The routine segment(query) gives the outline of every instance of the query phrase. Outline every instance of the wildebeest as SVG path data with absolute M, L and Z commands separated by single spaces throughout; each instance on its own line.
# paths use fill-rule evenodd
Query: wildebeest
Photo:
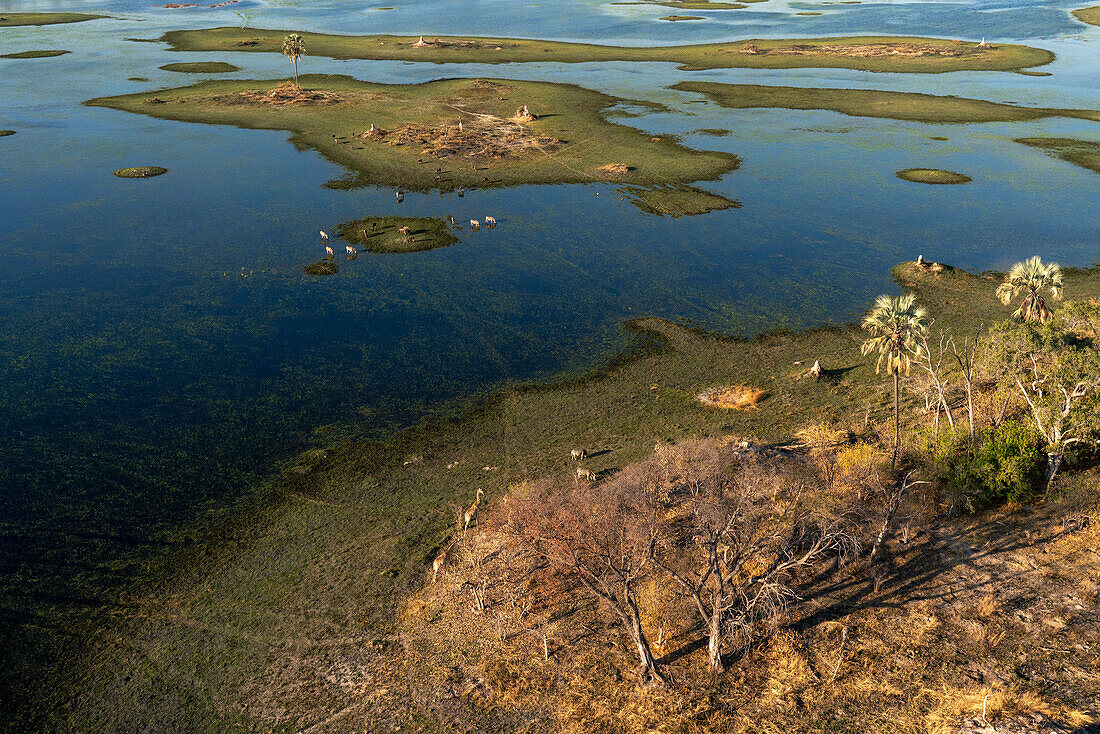
M 596 473 L 584 467 L 577 467 L 576 473 L 578 478 L 590 482 L 594 482 L 598 479 Z

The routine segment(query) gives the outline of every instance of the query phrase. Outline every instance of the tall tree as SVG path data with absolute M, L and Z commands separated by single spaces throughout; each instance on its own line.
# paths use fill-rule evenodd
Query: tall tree
M 1060 267 L 1056 263 L 1044 264 L 1039 257 L 1035 256 L 1023 262 L 1016 263 L 1008 273 L 1004 281 L 996 290 L 996 295 L 1004 305 L 1009 305 L 1014 298 L 1023 294 L 1019 309 L 1013 313 L 1013 318 L 1019 321 L 1045 323 L 1051 319 L 1053 312 L 1043 293 L 1049 289 L 1051 301 L 1061 300 L 1063 289 L 1063 276 Z
M 294 66 L 295 84 L 300 90 L 300 85 L 298 81 L 298 62 L 305 51 L 304 41 L 301 35 L 297 34 L 290 34 L 285 39 L 282 49 L 282 53 L 290 59 Z
M 909 373 L 911 366 L 911 356 L 920 357 L 923 349 L 918 338 L 928 329 L 924 309 L 916 306 L 914 294 L 907 294 L 898 297 L 880 296 L 862 322 L 862 328 L 874 335 L 862 344 L 861 353 L 866 355 L 877 352 L 876 375 L 885 366 L 887 373 L 893 375 L 894 391 L 893 403 L 895 424 L 892 463 L 897 464 L 900 439 L 900 414 L 899 405 L 900 375 Z

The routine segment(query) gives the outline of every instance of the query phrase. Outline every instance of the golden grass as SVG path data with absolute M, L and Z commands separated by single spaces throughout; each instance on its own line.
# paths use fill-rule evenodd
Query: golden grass
M 1054 710 L 1036 693 L 1015 688 L 1002 688 L 981 687 L 968 689 L 945 689 L 942 703 L 928 714 L 926 721 L 927 730 L 932 734 L 953 734 L 958 731 L 962 717 L 984 717 L 987 722 L 994 723 L 1003 718 L 1035 713 L 1053 717 Z
M 754 407 L 767 397 L 768 393 L 764 390 L 749 386 L 737 386 L 717 387 L 709 388 L 700 393 L 697 398 L 701 403 L 709 407 L 737 410 L 744 410 Z

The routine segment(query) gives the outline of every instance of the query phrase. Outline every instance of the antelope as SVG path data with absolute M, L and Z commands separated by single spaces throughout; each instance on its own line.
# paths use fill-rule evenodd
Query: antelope
M 349 245 L 346 248 L 347 254 L 349 259 L 354 259 L 357 255 L 357 249 Z
M 454 540 L 453 540 L 445 546 L 434 560 L 432 566 L 432 583 L 434 584 L 437 580 L 438 574 L 442 569 L 446 562 L 449 555 L 450 550 L 454 543 Z
M 328 237 L 327 233 L 322 230 L 319 233 L 323 243 L 327 244 L 329 240 L 329 235 Z
M 571 452 L 571 456 L 572 460 L 577 461 L 587 458 L 587 451 L 583 447 L 578 449 L 573 449 Z
M 478 229 L 480 225 L 478 220 L 472 219 L 471 219 L 469 223 L 470 227 L 473 231 Z
M 478 521 L 479 509 L 483 492 L 482 488 L 478 488 L 476 494 L 476 499 L 472 506 L 464 513 L 463 520 L 463 530 L 466 531 L 471 523 Z
M 402 202 L 404 197 L 404 195 L 399 189 L 396 193 L 396 199 L 398 203 Z
M 325 248 L 327 255 L 327 259 L 332 259 L 334 256 L 334 251 L 332 247 L 326 245 Z
M 496 221 L 494 217 L 490 216 L 485 216 L 484 220 L 486 227 L 496 227 Z
M 584 467 L 578 467 L 576 471 L 577 477 L 578 479 L 582 479 L 588 482 L 594 482 L 598 479 L 596 473 Z

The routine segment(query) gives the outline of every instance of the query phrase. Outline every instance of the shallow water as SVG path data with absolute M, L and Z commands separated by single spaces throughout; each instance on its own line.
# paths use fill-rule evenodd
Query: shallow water
M 5 52 L 64 47 L 70 56 L 0 62 L 0 127 L 19 131 L 0 140 L 0 447 L 0 586 L 5 620 L 47 604 L 95 604 L 140 573 L 142 560 L 200 514 L 226 505 L 295 451 L 347 435 L 380 435 L 502 386 L 586 370 L 624 346 L 623 319 L 654 315 L 744 334 L 851 319 L 877 293 L 894 289 L 887 268 L 919 254 L 973 269 L 1000 268 L 1035 252 L 1073 266 L 1099 260 L 1100 196 L 1096 175 L 1010 141 L 1015 136 L 1050 135 L 1100 139 L 1100 125 L 1074 119 L 986 125 L 931 125 L 782 110 L 729 110 L 665 87 L 683 79 L 932 92 L 1043 106 L 1100 108 L 1100 29 L 1074 22 L 1064 1 L 1022 6 L 1008 2 L 835 4 L 771 0 L 744 10 L 695 12 L 706 21 L 674 24 L 658 20 L 670 8 L 559 0 L 519 6 L 501 0 L 400 2 L 389 11 L 305 1 L 242 3 L 222 9 L 162 10 L 134 2 L 3 3 L 3 10 L 80 10 L 113 13 L 117 19 L 0 31 Z M 682 72 L 667 64 L 454 65 L 305 59 L 302 70 L 401 83 L 470 75 L 572 82 L 623 97 L 663 102 L 673 111 L 616 121 L 743 157 L 740 169 L 702 186 L 742 203 L 740 208 L 679 220 L 642 214 L 605 185 L 526 187 L 454 195 L 410 194 L 398 205 L 390 188 L 335 191 L 321 186 L 346 172 L 311 151 L 294 150 L 285 133 L 185 124 L 79 105 L 86 98 L 187 84 L 205 77 L 158 70 L 169 61 L 224 60 L 242 67 L 232 78 L 276 78 L 290 73 L 285 58 L 261 54 L 182 54 L 126 38 L 154 38 L 173 28 L 237 25 L 335 32 L 511 35 L 636 44 L 688 43 L 751 37 L 874 33 L 930 35 L 1031 43 L 1057 52 L 1051 78 L 995 73 L 905 75 L 810 69 Z M 332 278 L 310 279 L 299 270 L 322 253 L 316 233 L 347 219 L 397 213 L 465 219 L 496 215 L 498 229 L 464 234 L 456 247 L 402 256 L 363 255 Z M 894 171 L 915 166 L 957 170 L 975 178 L 966 186 L 932 187 L 897 180 Z M 170 173 L 148 181 L 115 179 L 112 170 L 133 165 L 165 165 Z M 729 128 L 728 137 L 692 134 L 700 128 Z

